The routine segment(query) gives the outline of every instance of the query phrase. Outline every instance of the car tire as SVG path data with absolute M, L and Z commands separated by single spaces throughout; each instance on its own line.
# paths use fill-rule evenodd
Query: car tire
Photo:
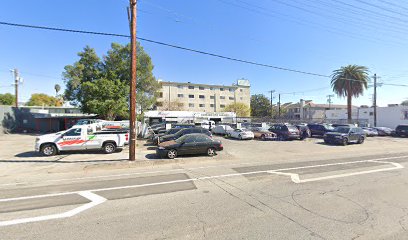
M 167 156 L 169 159 L 173 159 L 177 157 L 177 150 L 173 149 L 171 149 L 167 152 Z
M 342 140 L 342 144 L 343 146 L 347 146 L 348 144 L 348 139 L 347 138 L 343 138 Z
M 216 151 L 215 148 L 210 147 L 210 148 L 207 149 L 207 155 L 211 157 L 214 157 L 212 156 L 216 155 Z
M 104 153 L 109 154 L 114 153 L 116 150 L 116 145 L 113 143 L 108 142 L 110 143 L 106 143 L 103 145 L 103 149 Z
M 364 137 L 360 137 L 358 141 L 356 142 L 359 144 L 360 144 L 364 143 L 365 139 Z
M 241 141 L 242 139 L 242 137 L 239 133 L 238 137 Z
M 266 138 L 264 134 L 261 135 L 261 140 L 264 141 L 265 141 Z
M 44 144 L 41 148 L 41 153 L 45 156 L 52 156 L 57 154 L 57 149 L 55 145 L 53 144 Z

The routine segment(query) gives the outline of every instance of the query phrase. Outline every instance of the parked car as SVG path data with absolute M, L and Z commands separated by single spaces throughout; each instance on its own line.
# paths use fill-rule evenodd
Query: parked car
M 158 144 L 169 141 L 178 139 L 179 138 L 187 134 L 197 133 L 201 133 L 211 137 L 212 135 L 210 131 L 206 129 L 200 127 L 196 127 L 194 128 L 188 128 L 182 129 L 174 134 L 166 135 L 162 136 L 158 138 Z
M 172 129 L 168 129 L 166 132 L 153 135 L 152 138 L 153 143 L 157 145 L 158 143 L 158 141 L 159 137 L 163 137 L 162 136 L 174 134 L 181 130 L 183 128 L 170 128 Z
M 254 138 L 257 138 L 263 140 L 263 141 L 268 140 L 273 140 L 277 139 L 277 135 L 274 133 L 269 131 L 268 128 L 256 127 L 254 127 L 250 129 L 253 132 L 254 136 Z
M 354 127 L 350 127 L 346 126 L 348 127 L 339 127 L 335 128 L 333 132 L 329 132 L 324 135 L 324 142 L 327 144 L 340 144 L 345 146 L 352 142 L 359 143 L 357 144 L 362 144 L 365 140 L 366 136 L 362 128 Z
M 251 131 L 247 129 L 243 128 L 237 128 L 232 131 L 228 131 L 227 135 L 232 138 L 241 139 L 239 140 L 248 139 L 253 139 L 254 137 L 254 133 Z
M 283 141 L 283 140 L 287 140 L 300 139 L 301 138 L 300 133 L 300 132 L 295 126 L 287 124 L 273 124 L 268 130 L 277 134 L 277 139 Z
M 61 151 L 82 150 L 94 150 L 98 149 L 102 150 L 107 154 L 115 152 L 117 148 L 122 148 L 128 139 L 128 134 L 124 132 L 111 131 L 107 132 L 93 132 L 91 128 L 87 125 L 79 125 L 64 131 L 40 136 L 35 139 L 35 151 L 40 152 L 46 156 L 51 156 L 57 154 Z
M 351 124 L 332 124 L 330 125 L 334 128 L 339 127 L 355 127 L 355 125 Z
M 377 130 L 378 136 L 390 136 L 394 134 L 395 132 L 396 131 L 390 128 L 384 127 L 375 127 L 373 128 Z
M 371 137 L 378 136 L 378 131 L 376 129 L 367 127 L 362 127 L 362 128 L 365 133 L 367 137 Z
M 172 128 L 180 128 L 178 129 L 185 128 L 190 128 L 197 127 L 193 124 L 181 123 L 175 123 L 177 124 L 172 124 Z
M 395 133 L 397 136 L 402 137 L 408 137 L 408 125 L 398 125 L 396 128 Z
M 296 125 L 296 127 L 300 132 L 300 139 L 303 140 L 307 138 L 310 138 L 311 136 L 311 132 L 308 126 L 304 124 L 298 124 L 300 125 Z
M 221 141 L 215 140 L 211 138 L 204 134 L 187 134 L 175 140 L 171 140 L 166 142 L 160 143 L 156 151 L 156 154 L 162 157 L 167 157 L 172 159 L 180 155 L 199 154 L 206 154 L 209 156 L 213 156 L 217 153 L 215 152 L 223 150 L 223 147 Z
M 227 135 L 228 131 L 233 131 L 233 128 L 228 125 L 218 125 L 216 126 L 211 130 L 213 134 L 220 135 Z
M 323 136 L 328 132 L 332 132 L 334 128 L 334 127 L 331 126 L 327 124 L 309 124 L 307 125 L 310 130 L 312 138 L 314 136 Z

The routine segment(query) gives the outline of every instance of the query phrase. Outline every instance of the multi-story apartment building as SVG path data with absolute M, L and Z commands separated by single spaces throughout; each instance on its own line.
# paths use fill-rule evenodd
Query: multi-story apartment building
M 159 96 L 157 100 L 157 110 L 167 111 L 170 110 L 187 111 L 202 112 L 222 112 L 227 105 L 234 103 L 243 103 L 250 107 L 250 85 L 248 80 L 240 79 L 242 80 L 237 80 L 237 83 L 229 86 L 221 85 L 215 85 L 201 84 L 186 82 L 188 83 L 174 82 L 161 82 L 162 87 L 159 92 Z

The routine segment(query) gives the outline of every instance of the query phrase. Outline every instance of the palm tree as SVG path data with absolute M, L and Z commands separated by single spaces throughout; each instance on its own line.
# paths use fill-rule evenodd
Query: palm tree
M 351 123 L 352 117 L 352 97 L 358 97 L 363 94 L 364 90 L 367 89 L 367 85 L 369 80 L 368 68 L 364 66 L 354 65 L 349 65 L 340 68 L 340 69 L 333 71 L 331 82 L 331 85 L 333 89 L 334 93 L 341 97 L 347 97 L 348 123 Z
M 58 96 L 58 92 L 59 92 L 61 88 L 59 84 L 55 84 L 54 88 L 56 92 L 56 96 Z

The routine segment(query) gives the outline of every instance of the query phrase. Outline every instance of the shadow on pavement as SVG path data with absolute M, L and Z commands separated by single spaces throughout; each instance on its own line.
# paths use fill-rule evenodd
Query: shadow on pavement
M 117 162 L 128 161 L 128 159 L 124 159 L 104 160 L 81 160 L 75 161 L 61 160 L 57 159 L 55 160 L 0 160 L 0 163 L 88 163 L 113 162 Z
M 153 160 L 164 159 L 159 156 L 155 154 L 146 154 L 145 157 L 150 160 Z

